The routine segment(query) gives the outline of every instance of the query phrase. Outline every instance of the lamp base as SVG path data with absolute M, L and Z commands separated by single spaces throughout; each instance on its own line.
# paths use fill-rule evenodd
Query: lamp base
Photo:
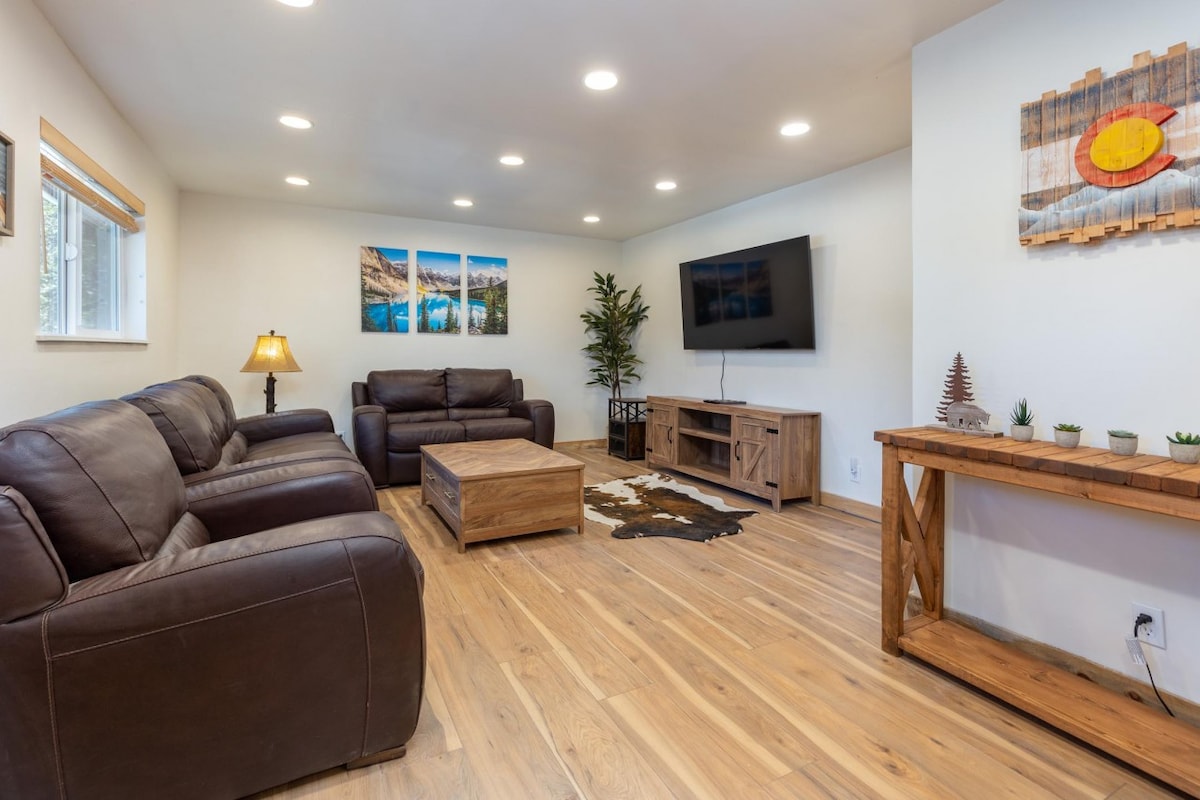
M 274 414 L 276 409 L 275 396 L 275 384 L 277 379 L 273 377 L 273 373 L 268 373 L 266 380 L 266 387 L 263 392 L 266 396 L 266 414 Z

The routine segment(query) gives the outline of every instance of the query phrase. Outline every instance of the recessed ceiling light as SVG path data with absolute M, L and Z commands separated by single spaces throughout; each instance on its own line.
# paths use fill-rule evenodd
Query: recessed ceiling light
M 524 158 L 518 155 L 512 154 L 508 155 L 505 155 L 499 158 L 500 163 L 509 166 L 519 166 L 524 164 L 525 162 Z
M 311 129 L 314 125 L 310 120 L 294 115 L 284 115 L 279 117 L 279 122 L 285 126 L 296 129 L 303 130 Z
M 594 224 L 600 222 L 600 217 L 596 215 L 587 215 L 582 218 L 585 223 Z
M 474 205 L 472 200 L 465 198 L 458 198 L 453 201 L 453 205 L 464 208 L 471 207 Z
M 615 73 L 605 70 L 597 70 L 588 73 L 584 78 L 584 84 L 589 88 L 598 91 L 605 91 L 611 89 L 616 86 L 618 82 L 618 78 Z
M 670 191 L 677 188 L 676 182 L 669 180 L 664 180 L 656 183 L 655 188 L 661 191 Z
M 309 7 L 313 5 L 314 0 L 279 0 L 277 1 L 283 4 L 292 7 L 300 8 Z
M 780 134 L 787 137 L 799 136 L 807 133 L 811 130 L 811 126 L 807 123 L 803 122 L 792 122 L 782 126 L 780 130 Z
M 299 176 L 289 176 L 285 178 L 285 182 L 294 186 L 309 186 L 311 182 L 307 179 Z

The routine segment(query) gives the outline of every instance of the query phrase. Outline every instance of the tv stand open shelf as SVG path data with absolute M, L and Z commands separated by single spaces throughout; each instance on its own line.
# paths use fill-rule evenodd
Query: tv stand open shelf
M 820 502 L 819 475 L 820 414 L 816 412 L 742 404 L 713 404 L 697 398 L 651 396 L 647 400 L 649 427 L 646 455 L 648 466 L 666 468 L 770 500 L 777 512 L 785 500 L 808 498 L 817 506 Z

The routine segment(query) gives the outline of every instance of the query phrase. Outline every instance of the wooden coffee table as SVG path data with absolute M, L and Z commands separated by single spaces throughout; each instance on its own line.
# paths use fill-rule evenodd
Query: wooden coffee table
M 459 553 L 464 552 L 468 543 L 573 526 L 583 533 L 583 462 L 522 439 L 428 445 L 422 446 L 422 501 L 434 508 L 457 538 Z

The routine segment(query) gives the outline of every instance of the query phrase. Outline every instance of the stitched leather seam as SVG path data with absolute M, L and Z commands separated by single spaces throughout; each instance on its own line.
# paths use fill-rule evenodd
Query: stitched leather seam
M 360 757 L 367 756 L 367 741 L 370 728 L 370 710 L 372 694 L 372 664 L 369 627 L 361 585 L 353 558 L 349 551 L 346 541 L 342 539 L 342 544 L 347 556 L 353 576 L 356 590 L 359 599 L 360 613 L 362 618 L 366 663 L 366 700 L 364 710 L 364 721 L 362 745 L 360 749 Z
M 56 707 L 54 696 L 53 671 L 53 660 L 50 654 L 48 631 L 49 612 L 45 612 L 42 617 L 41 631 L 42 635 L 43 655 L 46 665 L 47 695 L 50 718 L 53 751 L 60 799 L 65 800 L 66 796 L 65 784 L 57 722 Z
M 120 644 L 153 635 L 225 617 L 332 588 L 341 584 L 353 582 L 353 578 L 349 577 L 291 594 L 273 598 L 227 611 L 147 631 L 106 642 L 61 653 L 50 657 L 53 661 L 87 652 Z
M 155 581 L 186 573 L 199 569 L 240 560 L 252 556 L 283 551 L 295 548 L 324 543 L 332 540 L 327 538 L 319 540 L 301 542 L 279 547 L 258 549 L 244 553 L 240 553 L 226 558 L 208 561 L 181 569 L 126 583 L 85 596 L 74 601 L 68 596 L 67 601 L 62 607 L 72 605 L 77 602 L 82 602 L 126 589 L 151 583 Z M 376 534 L 361 534 L 351 538 L 382 538 L 391 540 L 391 537 L 383 536 Z

